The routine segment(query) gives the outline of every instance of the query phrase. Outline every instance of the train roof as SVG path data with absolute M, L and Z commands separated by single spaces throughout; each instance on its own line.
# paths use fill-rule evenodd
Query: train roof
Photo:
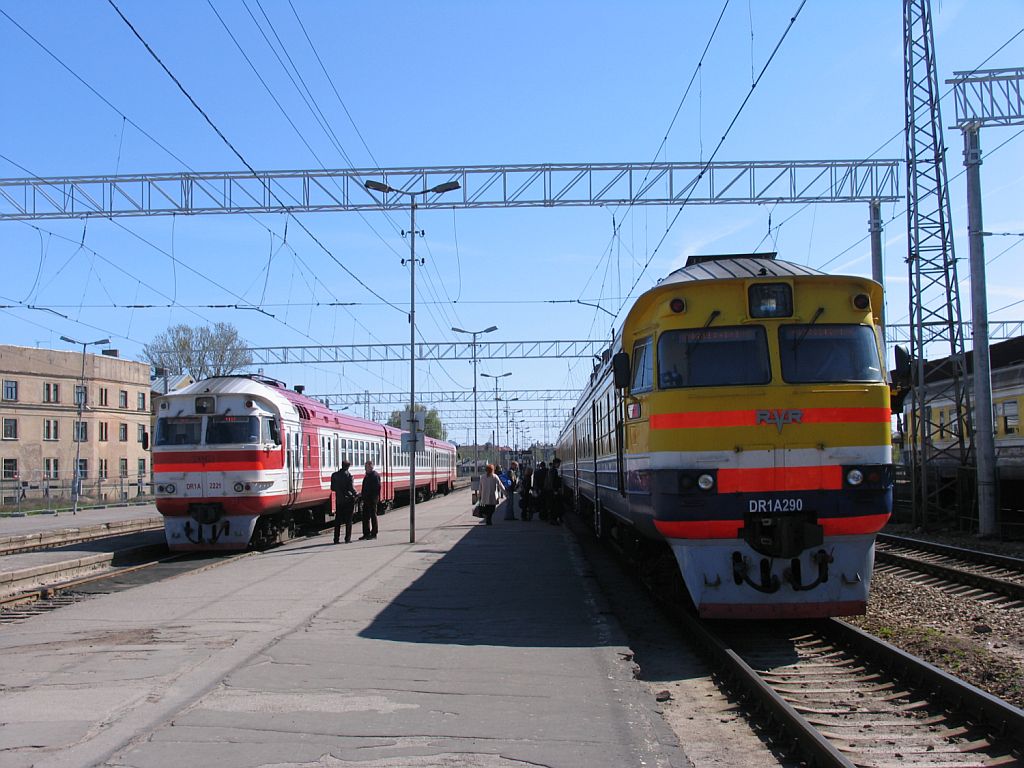
M 160 397 L 173 397 L 203 394 L 251 394 L 257 391 L 272 402 L 279 409 L 301 406 L 308 412 L 311 422 L 336 425 L 355 430 L 379 435 L 384 433 L 397 437 L 403 430 L 353 415 L 334 411 L 320 401 L 290 389 L 282 382 L 263 376 L 251 374 L 238 374 L 206 379 L 199 381 Z M 451 445 L 446 441 L 425 435 L 425 443 L 432 446 Z
M 821 271 L 790 262 L 776 259 L 777 253 L 755 253 L 689 257 L 685 266 L 672 272 L 659 282 L 659 287 L 669 284 L 706 280 L 739 279 L 758 277 L 788 277 L 826 274 Z

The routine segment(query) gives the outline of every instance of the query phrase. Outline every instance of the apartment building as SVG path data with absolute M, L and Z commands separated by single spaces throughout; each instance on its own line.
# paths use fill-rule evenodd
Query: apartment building
M 143 444 L 150 427 L 150 364 L 120 359 L 114 349 L 84 356 L 84 378 L 82 352 L 0 345 L 0 420 L 2 427 L 0 454 L 0 503 L 7 505 L 56 498 L 70 498 L 76 458 L 80 469 L 83 502 L 127 500 L 149 491 L 149 452 Z M 83 404 L 79 419 L 79 399 Z

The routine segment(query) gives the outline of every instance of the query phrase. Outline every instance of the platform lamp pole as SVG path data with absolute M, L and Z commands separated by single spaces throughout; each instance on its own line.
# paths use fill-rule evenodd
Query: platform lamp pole
M 473 472 L 470 479 L 475 478 L 478 471 L 479 457 L 478 426 L 477 381 L 478 377 L 477 370 L 477 337 L 484 334 L 497 330 L 497 326 L 492 326 L 480 331 L 468 331 L 455 326 L 451 328 L 452 331 L 465 334 L 472 336 L 472 361 L 474 369 L 473 374 L 474 432 L 474 459 Z
M 496 375 L 485 373 L 480 374 L 481 376 L 495 379 L 495 408 L 496 412 L 495 419 L 495 426 L 496 426 L 494 439 L 496 452 L 496 463 L 500 463 L 500 428 L 499 405 L 500 399 L 498 391 L 498 380 L 505 377 L 512 376 L 511 372 Z
M 76 516 L 81 489 L 80 460 L 80 449 L 82 441 L 82 433 L 83 425 L 82 420 L 86 397 L 85 374 L 86 352 L 87 346 L 109 344 L 110 339 L 104 339 L 87 342 L 81 342 L 65 336 L 61 336 L 60 340 L 73 344 L 82 346 L 81 385 L 81 390 L 77 399 L 77 419 L 76 426 L 73 430 L 73 434 L 76 438 L 76 450 L 72 489 L 73 506 L 72 513 Z
M 461 185 L 456 181 L 449 181 L 424 190 L 410 191 L 396 189 L 384 183 L 368 180 L 364 182 L 365 189 L 386 194 L 391 193 L 410 197 L 410 309 L 409 313 L 410 331 L 410 404 L 409 408 L 410 418 L 415 418 L 415 378 L 416 356 L 415 292 L 415 268 L 416 264 L 415 249 L 416 228 L 415 223 L 416 199 L 419 195 L 440 194 L 459 189 Z M 410 543 L 415 543 L 416 468 L 416 461 L 418 450 L 423 442 L 414 420 L 409 426 L 415 438 L 410 455 Z

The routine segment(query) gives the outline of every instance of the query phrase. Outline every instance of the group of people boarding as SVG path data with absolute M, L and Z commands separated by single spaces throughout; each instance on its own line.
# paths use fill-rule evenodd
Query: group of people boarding
M 521 474 L 518 462 L 512 461 L 507 471 L 496 470 L 494 464 L 488 464 L 480 480 L 478 505 L 482 511 L 484 523 L 490 526 L 497 507 L 504 498 L 506 502 L 504 519 L 530 521 L 536 513 L 539 519 L 557 525 L 562 523 L 562 483 L 560 473 L 560 459 L 554 458 L 549 467 L 541 460 L 536 469 L 524 467 Z M 520 516 L 516 517 L 515 496 L 518 491 Z

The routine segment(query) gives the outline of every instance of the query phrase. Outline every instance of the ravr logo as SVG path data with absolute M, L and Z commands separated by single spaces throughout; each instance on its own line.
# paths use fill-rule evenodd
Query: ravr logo
M 756 412 L 756 425 L 769 424 L 774 424 L 780 434 L 785 424 L 798 423 L 802 423 L 803 411 L 798 409 L 773 409 L 771 410 L 760 410 Z

